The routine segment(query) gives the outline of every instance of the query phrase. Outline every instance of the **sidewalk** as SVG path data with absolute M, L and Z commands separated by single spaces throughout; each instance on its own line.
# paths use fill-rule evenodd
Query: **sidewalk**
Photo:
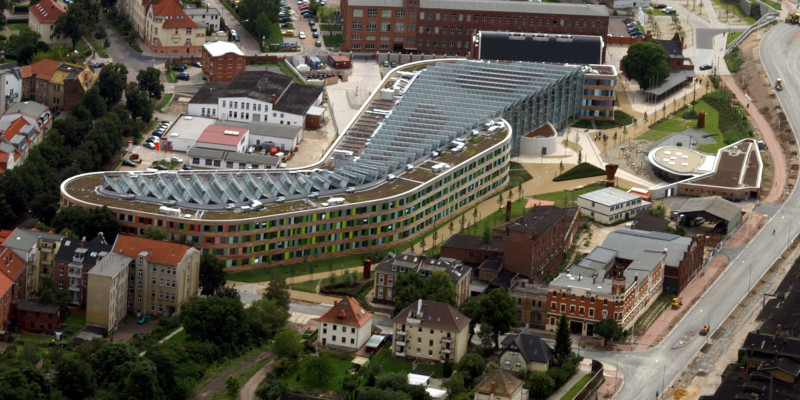
M 568 391 L 581 379 L 585 376 L 591 373 L 590 369 L 585 371 L 582 367 L 584 363 L 581 363 L 581 366 L 577 369 L 575 374 L 555 392 L 548 397 L 548 400 L 561 400 Z

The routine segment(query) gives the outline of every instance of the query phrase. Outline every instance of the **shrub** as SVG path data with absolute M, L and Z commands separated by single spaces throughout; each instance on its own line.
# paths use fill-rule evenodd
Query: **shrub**
M 553 179 L 556 182 L 578 179 L 589 177 L 600 176 L 605 175 L 605 171 L 591 164 L 584 162 L 574 167 L 562 174 Z
M 546 372 L 555 382 L 557 387 L 561 386 L 571 377 L 568 373 L 562 369 L 558 367 L 553 367 Z

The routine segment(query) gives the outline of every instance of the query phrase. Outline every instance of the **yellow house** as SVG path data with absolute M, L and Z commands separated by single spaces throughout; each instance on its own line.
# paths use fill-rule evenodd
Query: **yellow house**
M 55 24 L 59 17 L 66 12 L 63 7 L 53 0 L 42 0 L 29 7 L 30 16 L 28 20 L 29 28 L 34 31 L 40 34 L 41 40 L 49 45 L 71 45 L 71 38 L 55 33 Z
M 405 308 L 397 314 L 393 321 L 394 342 L 392 352 L 394 357 L 419 360 L 425 362 L 444 362 L 448 360 L 456 364 L 467 351 L 469 325 L 470 319 L 448 304 L 420 299 Z
M 129 269 L 133 259 L 124 255 L 112 252 L 99 259 L 95 265 L 88 273 L 86 324 L 103 327 L 107 332 L 113 332 L 117 330 L 119 322 L 126 316 L 127 302 L 127 293 Z

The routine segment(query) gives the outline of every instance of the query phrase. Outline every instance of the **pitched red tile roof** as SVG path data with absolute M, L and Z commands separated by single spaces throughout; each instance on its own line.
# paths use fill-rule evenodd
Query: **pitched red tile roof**
M 15 282 L 25 270 L 27 266 L 25 261 L 23 260 L 8 248 L 0 248 L 0 271 L 13 280 Z
M 11 292 L 11 289 L 13 285 L 14 281 L 9 278 L 8 276 L 1 272 L 0 273 L 0 298 L 3 298 L 6 294 Z
M 320 319 L 321 322 L 328 322 L 343 325 L 359 327 L 362 326 L 370 320 L 373 315 L 361 307 L 357 300 L 351 297 L 345 297 L 344 299 L 334 304 L 334 306 L 325 313 Z
M 171 242 L 153 240 L 135 236 L 119 234 L 113 246 L 113 251 L 135 259 L 142 252 L 147 252 L 148 254 L 146 258 L 148 262 L 172 266 L 178 265 L 183 259 L 186 253 L 193 248 L 191 247 Z
M 19 117 L 19 118 L 13 121 L 6 130 L 2 132 L 2 136 L 6 141 L 10 142 L 15 135 L 21 134 L 20 129 L 26 125 L 27 121 L 23 117 Z
M 41 23 L 55 23 L 60 15 L 64 14 L 66 12 L 64 8 L 56 3 L 52 0 L 41 0 L 34 5 L 29 7 L 29 13 Z
M 44 59 L 30 65 L 21 67 L 21 75 L 23 79 L 31 77 L 35 75 L 38 79 L 49 81 L 57 69 L 61 62 L 50 59 Z
M 149 4 L 145 3 L 145 10 L 149 6 L 153 6 L 153 15 L 163 17 L 166 19 L 163 25 L 163 28 L 199 28 L 200 26 L 191 19 L 183 10 L 183 8 L 179 1 L 175 0 L 152 0 Z

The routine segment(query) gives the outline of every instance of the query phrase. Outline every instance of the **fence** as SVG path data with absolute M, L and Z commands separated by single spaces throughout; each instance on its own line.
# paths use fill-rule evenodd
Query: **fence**
M 767 13 L 761 17 L 758 21 L 749 27 L 738 37 L 727 46 L 725 53 L 729 53 L 734 47 L 736 47 L 753 32 L 769 24 L 774 20 L 778 18 L 779 14 L 774 11 Z M 759 2 L 760 4 L 764 3 Z
M 593 375 L 591 379 L 586 385 L 574 398 L 574 400 L 586 400 L 590 398 L 597 398 L 593 397 L 605 379 L 604 376 L 604 368 L 602 363 L 596 360 L 592 360 L 592 373 Z

